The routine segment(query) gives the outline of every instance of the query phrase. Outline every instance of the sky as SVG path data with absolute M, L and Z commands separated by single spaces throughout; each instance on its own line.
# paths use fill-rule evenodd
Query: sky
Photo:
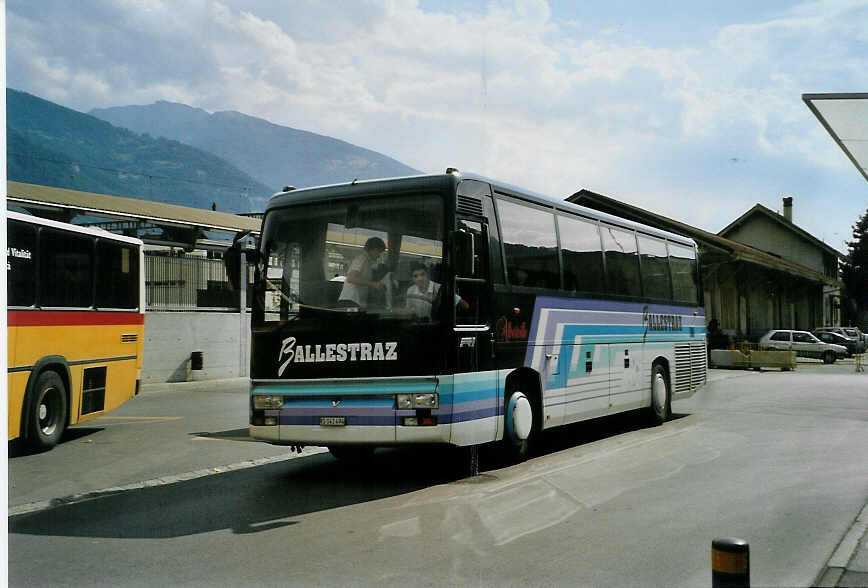
M 578 2 L 554 0 L 184 0 L 7 0 L 7 85 L 86 113 L 91 108 L 174 101 L 211 111 L 235 110 L 283 125 L 332 136 L 382 153 L 425 172 L 442 173 L 448 166 L 474 172 L 560 198 L 584 188 L 717 233 L 756 203 L 780 212 L 782 196 L 793 196 L 793 222 L 844 253 L 855 221 L 868 209 L 868 184 L 801 100 L 802 93 L 868 92 L 868 0 L 783 1 L 779 0 Z

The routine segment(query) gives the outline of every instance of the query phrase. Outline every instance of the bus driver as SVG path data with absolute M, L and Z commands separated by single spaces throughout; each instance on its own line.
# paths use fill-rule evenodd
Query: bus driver
M 386 247 L 384 241 L 378 237 L 371 237 L 366 242 L 362 252 L 352 262 L 347 273 L 345 282 L 339 297 L 339 303 L 343 306 L 357 306 L 363 309 L 367 308 L 369 289 L 383 289 L 386 285 L 381 281 L 372 280 L 375 262 L 379 255 L 385 251 Z

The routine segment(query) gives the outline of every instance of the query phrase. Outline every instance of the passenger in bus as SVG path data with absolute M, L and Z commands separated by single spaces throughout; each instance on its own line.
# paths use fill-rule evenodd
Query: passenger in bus
M 351 263 L 342 289 L 338 301 L 340 306 L 355 306 L 365 309 L 368 305 L 368 296 L 371 288 L 378 290 L 383 289 L 386 285 L 381 281 L 373 281 L 373 273 L 377 258 L 386 248 L 384 241 L 378 237 L 372 237 L 367 240 L 361 253 Z
M 430 317 L 431 315 L 434 302 L 438 295 L 441 285 L 430 280 L 427 267 L 422 262 L 415 262 L 411 268 L 413 284 L 407 289 L 406 296 L 406 305 L 417 317 Z M 456 293 L 455 298 L 455 305 L 462 310 L 468 310 L 469 304 L 458 295 Z

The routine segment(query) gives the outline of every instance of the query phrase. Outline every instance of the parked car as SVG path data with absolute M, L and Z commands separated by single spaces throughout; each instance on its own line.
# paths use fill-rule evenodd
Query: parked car
M 820 327 L 814 330 L 814 333 L 821 332 L 831 332 L 836 333 L 851 340 L 855 344 L 857 348 L 853 353 L 864 353 L 866 349 L 866 343 L 864 338 L 858 328 L 850 327 Z
M 804 357 L 821 359 L 827 364 L 833 363 L 839 358 L 847 357 L 847 348 L 841 345 L 827 343 L 820 340 L 810 332 L 778 329 L 769 331 L 759 340 L 759 348 L 765 350 L 772 350 L 795 351 L 798 357 Z
M 860 352 L 863 353 L 866 351 L 866 347 L 868 347 L 865 336 L 859 328 L 855 327 L 842 327 L 846 335 L 854 338 L 862 343 L 862 347 Z
M 812 333 L 823 342 L 839 345 L 846 347 L 848 357 L 861 352 L 861 342 L 857 340 L 846 337 L 836 332 L 828 331 L 821 331 L 819 330 Z

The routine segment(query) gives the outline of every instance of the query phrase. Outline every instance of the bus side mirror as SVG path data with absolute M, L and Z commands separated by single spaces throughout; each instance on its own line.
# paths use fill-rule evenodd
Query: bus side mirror
M 259 262 L 260 256 L 257 240 L 247 231 L 237 234 L 232 244 L 225 252 L 223 257 L 228 279 L 229 279 L 230 289 L 234 290 L 238 287 L 236 283 L 239 278 L 241 254 L 244 252 L 247 264 L 255 264 Z
M 473 276 L 475 273 L 475 267 L 474 262 L 475 258 L 474 235 L 469 232 L 461 230 L 452 232 L 450 241 L 451 243 L 451 261 L 455 269 L 456 275 L 465 276 Z
M 239 245 L 240 251 L 244 253 L 248 264 L 257 264 L 260 259 L 260 253 L 257 240 L 251 235 L 247 235 L 239 241 Z

